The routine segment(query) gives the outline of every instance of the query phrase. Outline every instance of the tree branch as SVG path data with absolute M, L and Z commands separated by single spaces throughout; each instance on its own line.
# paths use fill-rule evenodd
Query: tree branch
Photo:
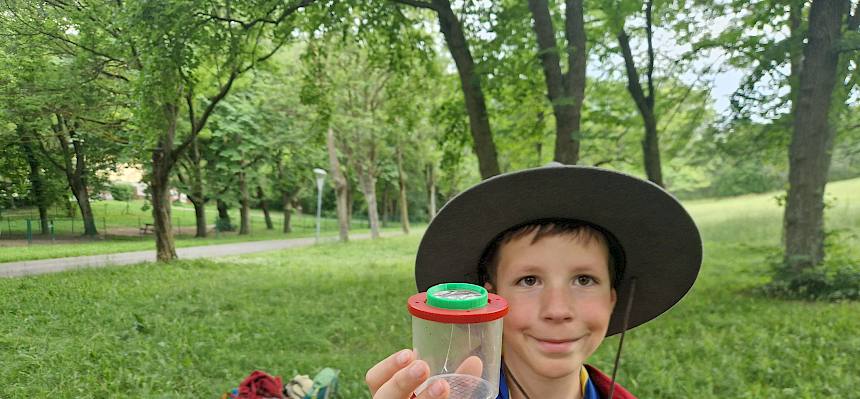
M 79 179 L 85 175 L 85 154 L 84 150 L 83 145 L 80 140 L 76 138 L 77 134 L 76 132 L 76 128 L 68 128 L 68 123 L 66 123 L 67 127 L 74 151 L 75 155 L 75 174 Z
M 241 74 L 253 68 L 257 64 L 265 61 L 273 56 L 288 40 L 288 38 L 281 41 L 268 53 L 260 57 L 253 61 L 247 66 L 239 69 L 237 74 Z
M 71 183 L 71 178 L 73 174 L 72 170 L 71 159 L 68 148 L 68 140 L 65 138 L 67 126 L 62 115 L 56 114 L 58 122 L 54 129 L 56 134 L 55 135 L 59 143 L 63 156 L 63 162 L 64 166 L 63 170 Z
M 241 25 L 244 30 L 249 30 L 258 24 L 264 23 L 274 25 L 279 25 L 285 18 L 301 8 L 309 5 L 316 0 L 301 0 L 298 2 L 285 8 L 281 14 L 275 19 L 270 18 L 271 14 L 275 12 L 278 6 L 277 4 L 266 12 L 264 17 L 257 18 L 250 21 L 245 21 L 233 18 L 230 15 L 226 16 L 222 16 L 209 13 L 197 13 L 198 16 L 208 17 L 210 19 L 223 22 L 230 24 L 236 23 Z
M 393 2 L 397 3 L 425 9 L 429 9 L 434 11 L 438 11 L 435 5 L 424 1 L 416 0 L 392 0 Z
M 35 28 L 29 24 L 23 21 L 20 21 L 32 29 L 39 34 L 52 38 L 81 49 L 92 54 L 106 59 L 112 61 L 117 62 L 121 64 L 125 64 L 124 60 L 119 59 L 90 47 L 83 45 L 72 40 L 62 35 L 57 34 L 45 31 Z
M 649 92 L 647 98 L 648 104 L 651 109 L 653 109 L 655 96 L 653 80 L 654 63 L 655 55 L 653 47 L 653 25 L 652 16 L 653 0 L 648 0 L 646 4 L 646 30 L 648 51 L 647 81 Z
M 191 123 L 192 133 L 196 130 L 195 124 L 196 122 L 194 110 L 193 97 L 193 90 L 189 89 L 186 94 L 186 101 L 188 109 L 189 119 L 190 125 Z
M 174 160 L 194 141 L 199 133 L 205 125 L 208 119 L 214 110 L 217 104 L 226 96 L 235 80 L 239 75 L 239 71 L 233 70 L 230 75 L 227 82 L 223 85 L 218 93 L 209 99 L 209 103 L 198 121 L 191 120 L 192 130 L 188 137 L 171 153 Z M 189 101 L 188 96 L 185 101 Z
M 648 109 L 648 101 L 642 90 L 638 74 L 629 44 L 629 37 L 624 29 L 622 28 L 618 35 L 618 40 L 622 51 L 622 55 L 624 59 L 626 71 L 628 79 L 628 88 L 636 104 L 643 113 Z
M 37 144 L 38 142 L 38 147 L 37 147 L 47 160 L 55 167 L 59 170 L 65 173 L 66 169 L 58 162 L 54 159 L 53 155 L 49 152 L 40 138 L 36 135 L 35 131 L 31 131 L 31 134 Z

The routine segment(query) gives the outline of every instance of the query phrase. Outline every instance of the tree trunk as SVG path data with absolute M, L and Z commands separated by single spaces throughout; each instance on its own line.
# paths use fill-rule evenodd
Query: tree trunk
M 618 35 L 618 39 L 624 60 L 628 81 L 627 87 L 643 119 L 645 130 L 644 140 L 642 141 L 644 166 L 646 174 L 649 180 L 662 187 L 664 186 L 662 174 L 657 127 L 657 123 L 654 106 L 655 102 L 655 95 L 653 83 L 653 73 L 654 53 L 652 45 L 651 2 L 649 1 L 646 6 L 646 30 L 648 46 L 648 68 L 646 74 L 648 93 L 646 97 L 642 87 L 629 44 L 629 38 L 623 27 Z
M 376 178 L 369 173 L 358 172 L 359 181 L 366 203 L 371 232 L 371 239 L 375 239 L 379 238 L 379 217 L 376 194 Z
M 799 89 L 799 81 L 800 71 L 802 67 L 803 43 L 806 36 L 803 27 L 803 13 L 805 5 L 805 0 L 792 0 L 789 6 L 789 48 L 790 68 L 789 75 L 790 97 L 793 114 L 797 104 L 797 97 Z
M 205 214 L 205 208 L 206 200 L 203 185 L 203 180 L 200 154 L 198 141 L 195 137 L 191 144 L 191 151 L 190 156 L 191 164 L 190 185 L 191 191 L 187 196 L 194 206 L 196 230 L 195 238 L 205 238 L 207 235 L 207 226 Z
M 234 227 L 232 224 L 227 204 L 223 200 L 219 199 L 217 200 L 218 220 L 219 218 L 218 225 L 219 231 L 233 231 Z
M 437 195 L 436 188 L 436 180 L 435 165 L 431 162 L 427 167 L 427 189 L 429 198 L 428 201 L 428 217 L 430 221 L 435 217 L 437 210 L 437 206 L 436 199 Z
M 353 194 L 353 190 L 347 186 L 346 197 L 346 207 L 347 211 L 346 216 L 347 226 L 350 226 L 353 216 L 353 209 L 354 203 Z
M 557 43 L 547 0 L 529 0 L 529 6 L 534 22 L 533 27 L 537 37 L 539 55 L 543 68 L 547 89 L 547 95 L 552 105 L 556 121 L 555 161 L 565 164 L 574 164 L 578 163 L 580 142 L 579 137 L 581 121 L 581 111 L 584 100 L 586 61 L 586 38 L 584 23 L 582 0 L 567 0 L 566 5 L 566 22 L 565 35 L 569 45 L 567 50 L 569 70 L 567 74 L 563 76 L 560 64 L 560 48 Z
M 189 199 L 192 203 L 194 207 L 195 213 L 195 219 L 196 229 L 195 238 L 205 238 L 207 235 L 207 224 L 205 214 L 205 203 L 200 201 L 196 201 L 189 195 Z
M 58 123 L 52 126 L 59 144 L 63 157 L 63 164 L 58 166 L 66 175 L 69 187 L 76 199 L 84 226 L 84 235 L 93 237 L 98 234 L 92 210 L 90 205 L 87 184 L 87 175 L 85 143 L 77 138 L 75 122 L 70 123 L 62 114 L 56 114 Z M 72 163 L 73 157 L 76 162 Z
M 399 204 L 402 230 L 405 234 L 409 234 L 410 230 L 408 210 L 408 206 L 406 188 L 406 175 L 403 169 L 402 151 L 399 147 L 397 150 L 397 163 L 399 182 Z
M 813 0 L 809 14 L 808 41 L 804 49 L 803 63 L 800 72 L 796 111 L 794 116 L 792 140 L 789 149 L 789 187 L 784 219 L 785 239 L 784 264 L 797 271 L 819 264 L 824 258 L 824 232 L 823 227 L 824 193 L 835 133 L 828 121 L 839 61 L 838 45 L 842 34 L 842 21 L 847 9 L 846 2 Z
M 71 190 L 77 201 L 84 227 L 84 235 L 92 237 L 98 235 L 93 212 L 91 206 L 89 199 L 88 189 L 85 182 L 80 178 L 74 177 L 71 179 L 70 186 Z
M 281 193 L 283 204 L 282 203 L 283 217 L 283 225 L 282 229 L 284 234 L 292 232 L 291 223 L 291 219 L 294 197 L 296 197 L 300 190 L 293 192 L 288 191 L 284 186 L 279 186 Z M 276 165 L 278 181 L 283 185 L 287 178 L 283 163 L 283 152 L 279 151 L 276 158 L 277 160 Z
M 239 235 L 246 235 L 250 233 L 250 220 L 249 216 L 250 208 L 250 201 L 246 178 L 245 170 L 241 170 L 238 175 L 239 180 L 240 198 L 240 224 Z
M 332 178 L 334 184 L 336 197 L 336 206 L 339 229 L 339 238 L 341 242 L 347 242 L 349 239 L 348 235 L 349 227 L 347 198 L 349 189 L 346 179 L 341 170 L 335 145 L 335 140 L 333 130 L 329 127 L 327 135 L 327 147 Z
M 259 205 L 264 214 L 264 217 L 267 230 L 272 230 L 274 229 L 272 220 L 269 211 L 268 206 L 262 187 L 258 185 L 257 188 L 257 196 L 259 203 Z
M 486 179 L 500 173 L 497 157 L 497 152 L 492 135 L 484 96 L 481 85 L 481 77 L 475 73 L 474 62 L 460 22 L 453 11 L 449 0 L 433 0 L 432 4 L 437 13 L 441 30 L 457 67 L 464 97 L 474 146 L 474 150 L 479 162 L 479 168 L 482 178 Z
M 173 140 L 175 136 L 177 106 L 168 104 L 165 108 L 169 123 L 166 131 L 159 139 L 156 147 L 153 151 L 152 160 L 152 172 L 150 182 L 150 188 L 152 199 L 152 210 L 157 253 L 156 257 L 159 262 L 168 262 L 177 258 L 173 236 L 171 213 L 171 205 L 169 193 L 169 174 L 173 163 L 172 156 Z
M 382 209 L 381 224 L 383 228 L 387 227 L 390 219 L 391 206 L 391 202 L 389 199 L 389 190 L 386 184 L 385 187 L 382 191 L 382 198 L 381 202 L 382 204 Z
M 48 215 L 48 210 L 46 206 L 42 205 L 38 205 L 38 210 L 40 222 L 40 231 L 41 235 L 46 235 L 50 234 L 50 229 Z
M 31 135 L 21 133 L 22 127 L 19 127 L 19 137 L 21 137 L 21 147 L 27 160 L 29 167 L 29 178 L 31 185 L 31 197 L 38 208 L 40 224 L 40 234 L 45 235 L 50 234 L 49 227 L 49 222 L 47 213 L 47 209 L 50 204 L 48 199 L 43 175 L 37 158 L 30 139 Z
M 292 200 L 292 196 L 288 193 L 284 192 L 282 196 L 283 200 L 283 216 L 284 214 L 283 223 L 283 233 L 288 233 L 292 232 L 291 223 L 292 208 L 291 204 Z

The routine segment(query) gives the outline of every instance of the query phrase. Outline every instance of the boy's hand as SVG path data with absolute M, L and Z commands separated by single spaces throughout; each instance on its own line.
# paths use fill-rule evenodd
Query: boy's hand
M 426 362 L 415 359 L 414 351 L 406 349 L 391 355 L 371 368 L 366 375 L 366 382 L 374 399 L 410 399 L 413 393 L 429 376 L 430 370 Z M 446 381 L 438 380 L 431 384 L 415 399 L 447 399 L 450 389 Z

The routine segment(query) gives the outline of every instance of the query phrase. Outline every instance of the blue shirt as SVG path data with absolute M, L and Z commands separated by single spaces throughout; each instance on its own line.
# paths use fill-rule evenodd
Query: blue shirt
M 601 399 L 601 398 L 584 368 L 583 367 L 581 374 L 581 379 L 584 375 L 584 384 L 582 398 L 585 399 Z M 510 395 L 505 376 L 504 370 L 500 370 L 499 394 L 496 399 L 510 399 Z

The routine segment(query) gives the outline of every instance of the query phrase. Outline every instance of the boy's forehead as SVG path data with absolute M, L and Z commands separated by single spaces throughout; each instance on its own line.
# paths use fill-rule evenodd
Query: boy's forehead
M 542 243 L 546 244 L 550 239 L 554 242 L 559 243 L 571 249 L 583 248 L 587 250 L 597 250 L 608 266 L 608 261 L 609 249 L 606 240 L 593 235 L 584 234 L 564 233 L 542 236 L 536 238 L 538 231 L 532 231 L 527 234 L 515 237 L 500 243 L 498 249 L 500 262 L 503 258 L 514 257 L 526 253 L 534 253 L 537 245 Z
M 499 251 L 508 246 L 513 242 L 526 243 L 529 245 L 534 245 L 546 239 L 555 237 L 565 239 L 573 245 L 578 245 L 587 246 L 596 245 L 608 251 L 609 242 L 603 233 L 593 228 L 585 227 L 581 227 L 575 230 L 570 230 L 552 231 L 544 234 L 541 229 L 544 226 L 536 225 L 509 232 L 507 236 L 502 239 L 498 246 Z

